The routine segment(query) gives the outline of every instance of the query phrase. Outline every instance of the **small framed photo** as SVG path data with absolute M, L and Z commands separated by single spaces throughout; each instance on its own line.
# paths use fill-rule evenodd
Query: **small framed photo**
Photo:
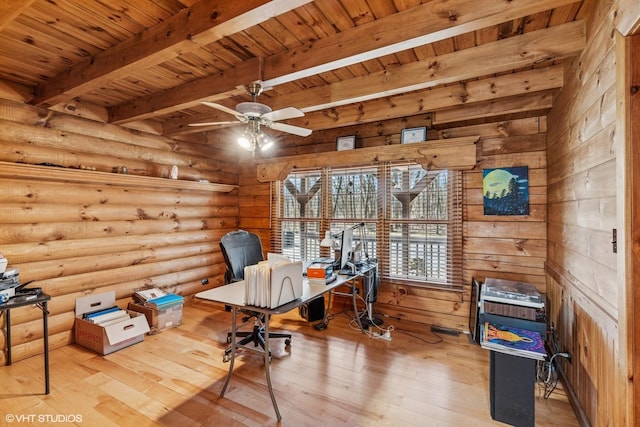
M 426 141 L 427 131 L 426 127 L 418 127 L 416 128 L 411 128 L 403 129 L 401 135 L 401 143 L 403 144 L 419 142 L 423 142 Z
M 337 151 L 339 151 L 352 150 L 356 148 L 356 139 L 355 135 L 350 135 L 352 136 L 346 136 L 338 137 L 336 143 L 337 143 L 336 147 Z

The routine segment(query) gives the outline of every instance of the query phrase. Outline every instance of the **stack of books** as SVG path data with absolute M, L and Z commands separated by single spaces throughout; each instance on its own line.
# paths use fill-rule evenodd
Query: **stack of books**
M 87 321 L 94 324 L 105 327 L 125 320 L 130 319 L 130 314 L 126 310 L 120 309 L 117 305 L 109 308 L 83 314 L 83 318 Z
M 173 293 L 167 293 L 157 288 L 149 288 L 135 291 L 133 297 L 136 302 L 147 307 L 160 310 L 171 307 L 175 305 L 184 303 L 184 297 Z
M 139 303 L 143 304 L 150 300 L 161 297 L 167 295 L 167 293 L 157 288 L 148 288 L 144 289 L 140 289 L 135 291 L 133 295 L 134 300 Z
M 312 263 L 307 269 L 306 273 L 308 280 L 309 284 L 327 284 L 332 282 L 338 278 L 333 272 L 333 263 Z
M 154 308 L 160 310 L 171 307 L 175 305 L 184 303 L 184 297 L 176 294 L 171 293 L 166 295 L 148 300 L 145 304 L 146 306 Z

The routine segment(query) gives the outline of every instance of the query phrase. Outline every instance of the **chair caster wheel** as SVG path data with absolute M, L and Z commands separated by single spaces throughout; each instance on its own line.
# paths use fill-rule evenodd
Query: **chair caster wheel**
M 227 336 L 226 342 L 228 343 L 226 344 L 230 344 L 232 340 L 230 336 Z
M 285 345 L 286 346 L 290 346 L 291 342 L 291 340 L 289 339 L 287 339 L 284 341 Z
M 230 360 L 230 356 L 225 354 L 223 357 L 223 363 L 228 363 Z

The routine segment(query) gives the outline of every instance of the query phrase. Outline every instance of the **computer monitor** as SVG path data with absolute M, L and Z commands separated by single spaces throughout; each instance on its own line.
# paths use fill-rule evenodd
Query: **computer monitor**
M 347 226 L 342 233 L 341 244 L 341 256 L 339 269 L 344 269 L 347 265 L 350 260 L 350 255 L 352 250 L 353 234 L 353 228 Z

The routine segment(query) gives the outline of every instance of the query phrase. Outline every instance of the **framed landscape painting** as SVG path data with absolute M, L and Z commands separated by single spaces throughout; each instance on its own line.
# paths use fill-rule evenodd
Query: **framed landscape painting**
M 484 215 L 529 215 L 529 195 L 528 166 L 517 167 L 486 169 L 483 170 L 483 195 Z

